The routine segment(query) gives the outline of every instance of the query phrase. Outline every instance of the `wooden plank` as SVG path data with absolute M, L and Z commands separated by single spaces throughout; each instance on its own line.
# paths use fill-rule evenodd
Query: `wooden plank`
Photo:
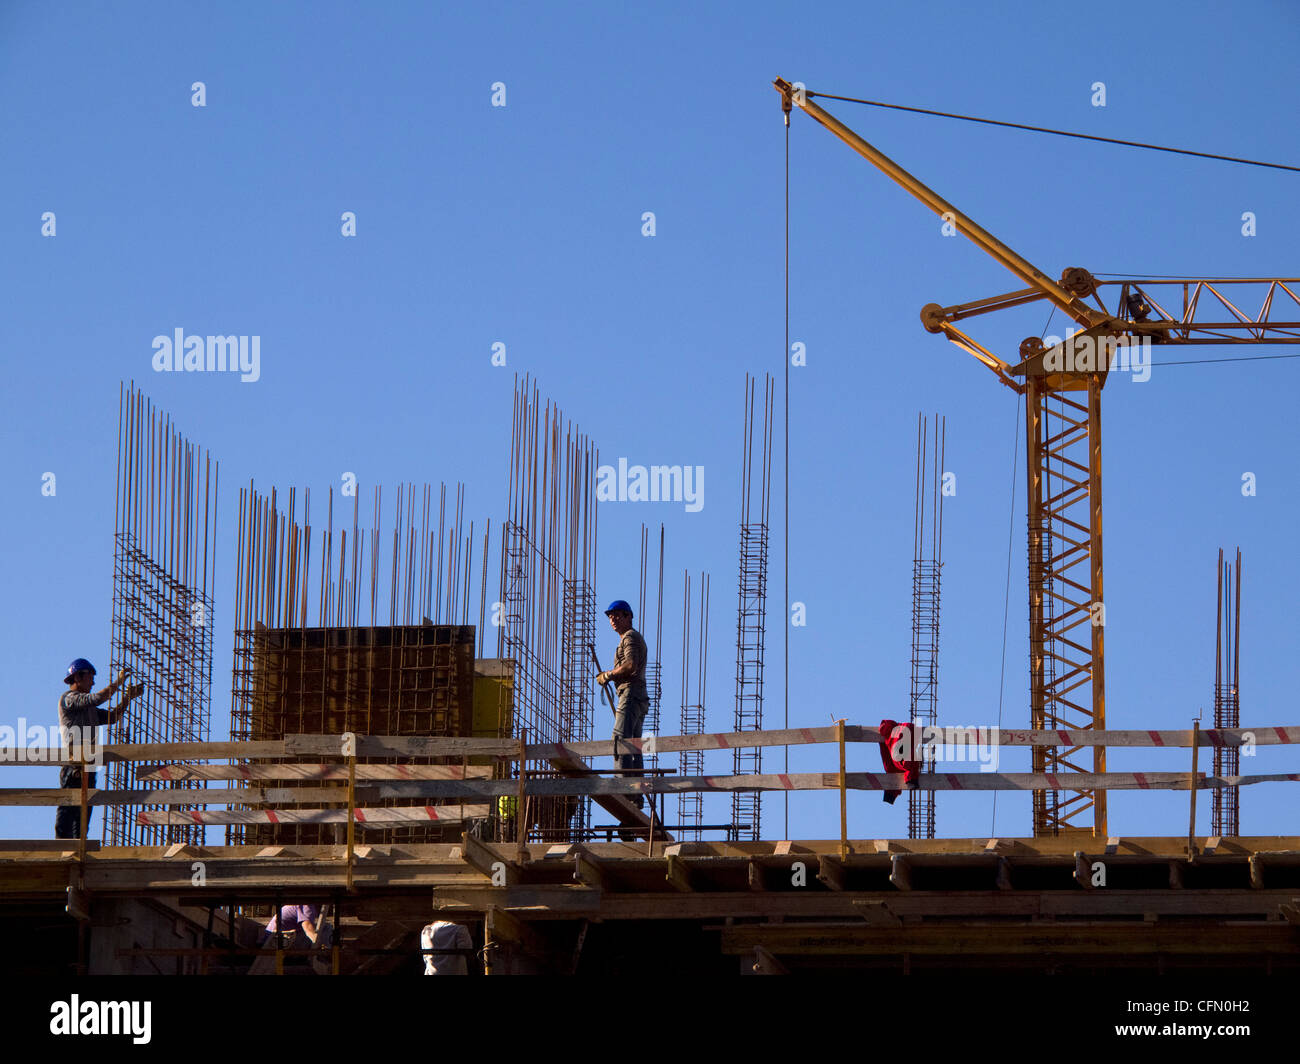
M 642 833 L 652 842 L 656 840 L 668 842 L 674 841 L 658 822 L 652 826 L 648 817 L 627 798 L 620 794 L 594 793 L 591 801 L 615 817 L 623 826 L 642 829 Z M 576 782 L 582 782 L 582 777 L 588 776 L 589 770 L 581 761 L 566 754 L 556 754 L 546 759 L 555 769 Z M 546 781 L 533 781 L 531 787 Z
M 92 790 L 88 792 L 88 805 L 93 808 L 143 805 L 172 807 L 214 804 L 248 804 L 314 802 L 346 801 L 346 790 L 334 788 L 182 788 L 115 790 Z M 57 806 L 79 804 L 81 790 L 74 788 L 54 789 L 0 789 L 0 806 Z M 385 796 L 376 793 L 370 797 L 377 799 Z
M 640 739 L 621 740 L 619 745 L 636 747 L 648 756 L 684 751 L 817 744 L 838 742 L 836 728 L 822 728 L 766 730 L 723 733 L 709 733 L 647 737 Z M 527 756 L 531 759 L 548 759 L 559 756 L 575 758 L 613 756 L 614 744 L 611 739 L 561 744 L 529 744 Z M 881 743 L 882 739 L 876 730 L 859 726 L 847 726 L 846 741 Z
M 734 925 L 721 930 L 721 947 L 723 954 L 746 954 L 758 943 L 785 956 L 831 955 L 896 956 L 903 953 L 965 957 L 991 954 L 1144 955 L 1157 954 L 1235 956 L 1270 955 L 1295 955 L 1296 949 L 1292 929 L 1280 923 L 1271 927 L 1223 926 L 1197 927 L 1195 935 L 1175 926 L 1130 923 L 1125 926 L 1086 924 L 1029 925 L 989 927 L 904 925 L 899 928 L 873 928 L 860 925 Z
M 276 764 L 218 765 L 200 765 L 178 764 L 137 766 L 136 779 L 143 782 L 206 780 L 347 780 L 348 773 L 346 764 L 317 764 L 282 763 Z M 482 780 L 491 779 L 493 769 L 489 766 L 375 764 L 357 764 L 356 775 L 357 780 L 456 780 L 465 779 Z
M 767 774 L 724 776 L 690 776 L 638 779 L 607 778 L 592 775 L 589 769 L 566 766 L 564 779 L 528 779 L 524 790 L 528 796 L 590 795 L 611 812 L 636 808 L 625 798 L 605 804 L 601 799 L 652 793 L 713 792 L 837 789 L 839 785 L 838 773 Z M 1188 773 L 1164 773 L 1004 773 L 968 773 L 921 776 L 917 789 L 935 791 L 978 790 L 1108 789 L 1113 790 L 1159 789 L 1188 790 Z M 491 798 L 514 793 L 518 782 L 507 780 L 374 781 L 368 788 L 377 797 L 458 797 Z M 902 788 L 901 777 L 871 773 L 847 773 L 847 789 L 870 790 Z M 1300 780 L 1300 774 L 1279 774 L 1267 777 L 1230 777 L 1240 785 L 1284 779 Z M 38 792 L 15 790 L 7 804 L 42 804 L 21 799 L 23 795 Z M 1200 780 L 1200 787 L 1219 786 L 1224 781 L 1212 778 Z M 134 803 L 142 801 L 134 792 L 120 792 Z M 173 791 L 152 793 L 205 793 L 195 788 L 192 792 Z M 642 814 L 638 826 L 648 826 L 648 819 Z M 62 797 L 43 804 L 62 804 Z M 210 791 L 215 795 L 226 795 L 228 791 Z
M 355 750 L 358 757 L 390 757 L 395 756 L 428 757 L 457 756 L 461 755 L 511 757 L 517 756 L 518 750 L 516 742 L 509 739 L 487 739 L 463 737 L 385 736 L 356 736 Z M 341 735 L 291 735 L 284 738 L 285 753 L 290 756 L 299 755 L 315 756 L 326 755 L 343 756 Z
M 270 810 L 250 809 L 246 810 L 204 810 L 164 811 L 143 810 L 136 814 L 136 822 L 143 825 L 188 825 L 193 824 L 216 825 L 249 824 L 326 824 L 348 823 L 349 818 L 347 809 L 282 809 Z M 489 806 L 463 806 L 451 804 L 444 806 L 430 806 L 401 808 L 355 808 L 354 823 L 378 827 L 432 821 L 453 823 L 490 816 Z
M 284 742 L 279 740 L 270 741 L 242 742 L 105 744 L 94 748 L 94 759 L 87 762 L 93 766 L 114 761 L 149 761 L 242 758 L 269 758 L 286 756 Z M 66 752 L 62 747 L 28 749 L 3 760 L 3 764 L 32 767 L 44 767 L 81 764 L 79 759 L 64 757 Z
M 340 735 L 296 735 L 273 741 L 139 744 L 109 744 L 95 748 L 98 761 L 130 760 L 141 761 L 273 758 L 296 754 L 340 754 Z M 990 729 L 947 729 L 963 745 L 1031 746 L 1192 747 L 1193 730 L 1123 730 L 1101 729 L 1048 730 Z M 357 756 L 452 756 L 465 754 L 513 758 L 519 754 L 513 740 L 458 737 L 358 736 Z M 818 728 L 650 737 L 638 741 L 644 751 L 663 753 L 696 749 L 798 745 L 835 742 L 834 728 Z M 1300 726 L 1256 726 L 1199 730 L 1197 746 L 1283 745 L 1300 743 Z M 42 766 L 78 763 L 65 757 L 63 748 L 18 748 L 0 727 L 0 751 L 6 764 Z M 608 756 L 614 752 L 612 739 L 585 743 L 528 745 L 527 758 Z M 878 744 L 884 741 L 875 728 L 848 725 L 845 741 Z M 1292 773 L 1257 779 L 1291 779 Z
M 755 892 L 718 891 L 623 893 L 564 885 L 525 885 L 504 893 L 481 886 L 446 886 L 435 889 L 434 906 L 480 913 L 490 904 L 542 906 L 553 918 L 606 920 L 705 920 L 783 918 L 790 921 L 831 918 L 861 921 L 855 902 L 884 902 L 899 919 L 913 922 L 933 919 L 1006 920 L 1026 921 L 1038 917 L 1103 920 L 1129 919 L 1150 911 L 1165 916 L 1189 917 L 1204 922 L 1248 919 L 1262 920 L 1280 905 L 1296 903 L 1294 891 L 1205 890 L 1189 891 L 1084 891 L 942 892 L 878 892 L 798 890 Z

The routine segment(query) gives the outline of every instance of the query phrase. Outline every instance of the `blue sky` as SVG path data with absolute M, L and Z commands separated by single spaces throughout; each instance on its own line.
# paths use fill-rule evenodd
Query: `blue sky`
M 598 598 L 635 597 L 640 523 L 666 524 L 665 720 L 676 719 L 681 571 L 712 573 L 709 729 L 731 727 L 742 387 L 745 373 L 783 372 L 783 130 L 774 76 L 822 91 L 1293 164 L 1300 158 L 1292 105 L 1300 13 L 1292 3 L 1146 3 L 1098 3 L 1084 16 L 1040 4 L 720 4 L 50 5 L 18 2 L 0 6 L 0 229 L 8 410 L 1 430 L 10 504 L 0 543 L 8 568 L 0 644 L 8 692 L 3 720 L 51 720 L 68 659 L 108 660 L 118 386 L 130 378 L 222 462 L 212 733 L 228 729 L 236 490 L 241 483 L 325 489 L 353 470 L 364 485 L 464 480 L 471 517 L 504 515 L 513 374 L 528 372 L 599 445 L 603 460 L 704 466 L 706 505 L 602 503 Z M 916 312 L 1019 288 L 1019 282 L 805 116 L 792 123 L 791 338 L 807 345 L 807 365 L 791 370 L 790 587 L 808 622 L 790 631 L 790 722 L 796 726 L 905 716 L 907 707 L 914 435 L 918 410 L 944 413 L 957 493 L 946 506 L 940 715 L 951 724 L 997 723 L 1008 529 L 1013 531 L 1003 724 L 1027 726 L 1023 447 L 1010 510 L 1017 398 L 964 352 L 920 329 Z M 1219 546 L 1244 550 L 1242 723 L 1292 723 L 1300 666 L 1291 650 L 1296 584 L 1295 360 L 1155 369 L 1147 383 L 1112 377 L 1103 402 L 1109 726 L 1177 729 L 1212 704 L 1214 564 Z M 1297 175 L 832 103 L 827 108 L 1053 277 L 1072 264 L 1101 273 L 1295 277 Z M 261 379 L 153 373 L 151 340 L 175 330 L 261 336 Z M 988 795 L 939 799 L 939 832 L 949 836 L 1028 835 L 1029 797 L 1002 795 L 996 819 Z M 1186 831 L 1186 794 L 1111 795 L 1111 834 L 1138 836 Z M 768 724 L 782 719 L 782 540 L 777 530 L 769 603 Z M 1043 331 L 1047 311 L 1041 306 L 977 321 L 973 333 L 1012 362 L 1021 338 Z M 1245 834 L 1294 834 L 1281 783 L 1243 793 Z M 854 837 L 905 836 L 906 812 L 870 794 L 850 799 Z M 791 803 L 791 837 L 833 838 L 839 829 L 833 795 L 797 795 Z M 0 835 L 46 837 L 52 812 L 0 810 Z M 1187 769 L 1186 752 L 1113 753 L 1110 768 Z M 831 770 L 832 748 L 792 750 L 792 770 Z M 1295 758 L 1272 748 L 1242 770 L 1285 771 Z M 783 834 L 780 802 L 767 800 L 764 836 Z M 1158 357 L 1215 357 L 1244 351 L 1196 347 Z M 854 750 L 850 767 L 874 768 L 874 747 Z M 356 211 L 357 237 L 340 236 L 341 212 Z M 190 106 L 192 82 L 206 83 L 206 107 Z M 56 212 L 57 236 L 40 235 L 44 211 Z M 491 107 L 492 83 L 505 83 L 507 106 Z M 656 236 L 641 236 L 642 212 L 656 213 Z M 507 344 L 507 367 L 490 364 L 496 341 Z M 1244 211 L 1256 214 L 1257 236 L 1241 235 Z M 57 495 L 41 495 L 44 472 L 57 474 Z M 1259 481 L 1254 498 L 1239 491 L 1246 470 Z M 772 512 L 780 525 L 782 480 L 778 470 Z

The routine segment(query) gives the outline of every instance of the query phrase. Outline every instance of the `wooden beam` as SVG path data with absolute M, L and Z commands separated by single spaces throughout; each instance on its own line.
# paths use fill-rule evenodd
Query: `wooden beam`
M 590 853 L 579 849 L 574 855 L 574 866 L 573 879 L 588 887 L 604 891 L 606 884 L 606 877 L 602 867 L 604 862 Z
M 1144 747 L 1241 746 L 1248 740 L 1257 745 L 1300 744 L 1300 727 L 1260 726 L 1237 728 L 1151 731 L 1137 730 L 1077 729 L 1063 733 L 1055 730 L 962 729 L 962 742 L 1004 746 L 1060 746 L 1064 740 L 1075 746 Z M 123 761 L 280 758 L 285 756 L 340 753 L 340 735 L 291 735 L 282 740 L 249 742 L 106 744 L 92 750 L 94 762 Z M 514 740 L 459 737 L 357 736 L 357 756 L 441 756 L 476 755 L 512 758 L 518 755 Z M 837 742 L 833 727 L 646 738 L 641 745 L 658 753 L 698 749 L 797 745 Z M 574 758 L 611 755 L 614 743 L 610 740 L 564 744 L 531 744 L 527 750 L 527 759 Z M 67 758 L 62 747 L 19 750 L 5 746 L 6 764 L 39 766 L 78 764 L 80 760 Z M 878 731 L 861 726 L 846 726 L 845 742 L 882 743 Z M 1295 778 L 1294 774 L 1282 774 L 1279 779 Z M 1220 781 L 1217 786 L 1238 785 Z
M 303 808 L 224 810 L 143 810 L 135 814 L 136 823 L 150 825 L 221 825 L 277 823 L 282 824 L 330 824 L 357 823 L 383 828 L 433 821 L 445 823 L 459 823 L 466 820 L 487 818 L 490 811 L 487 805 L 462 806 L 455 803 L 433 806 L 355 808 L 351 818 L 346 808 L 323 809 Z
M 651 825 L 649 818 L 624 795 L 593 793 L 592 801 L 617 819 L 620 824 L 630 828 L 642 829 L 642 834 L 651 840 L 670 842 L 675 840 L 663 829 L 662 824 Z M 589 771 L 583 763 L 575 757 L 564 755 L 556 755 L 547 758 L 548 762 L 564 776 L 570 779 L 589 776 Z M 534 781 L 533 787 L 544 781 Z
M 513 861 L 503 857 L 491 847 L 466 832 L 462 837 L 462 855 L 465 862 L 493 882 L 493 886 L 498 886 L 503 875 L 506 887 L 514 887 L 519 881 L 520 866 Z
M 771 953 L 760 944 L 753 947 L 754 961 L 752 969 L 755 975 L 790 975 L 789 970 Z
M 894 854 L 891 858 L 891 869 L 889 877 L 890 882 L 900 891 L 912 891 L 911 867 L 906 857 L 901 854 Z
M 68 914 L 78 921 L 88 923 L 91 919 L 91 898 L 88 892 L 74 884 L 66 887 L 66 903 L 65 907 Z
M 1075 863 L 1073 874 L 1074 880 L 1087 890 L 1093 889 L 1091 880 L 1092 874 L 1089 861 L 1083 851 L 1076 851 L 1074 855 Z
M 544 942 L 535 930 L 516 913 L 497 906 L 492 906 L 487 909 L 486 918 L 487 926 L 493 941 L 510 943 L 536 958 L 543 958 L 547 953 Z
M 998 860 L 996 878 L 996 885 L 998 890 L 1003 891 L 1009 891 L 1013 889 L 1013 884 L 1011 874 L 1011 861 L 1006 856 L 1000 856 Z
M 1264 887 L 1264 856 L 1261 854 L 1254 854 L 1249 857 L 1248 861 L 1250 886 L 1254 889 L 1260 889 Z
M 515 740 L 459 737 L 392 736 L 355 736 L 355 751 L 357 757 L 406 757 L 491 756 L 511 758 L 517 756 L 518 746 Z M 314 756 L 343 755 L 340 735 L 303 735 L 287 735 L 283 741 L 285 756 Z M 194 758 L 202 755 L 192 753 L 187 755 L 159 755 L 159 759 L 169 756 L 174 757 Z M 235 753 L 220 756 L 243 757 L 252 755 Z
M 693 891 L 692 879 L 689 867 L 683 859 L 675 854 L 669 854 L 665 859 L 666 868 L 665 873 L 665 879 L 678 892 L 689 893 Z
M 985 955 L 1150 956 L 1161 954 L 1188 956 L 1294 956 L 1294 933 L 1288 925 L 1198 927 L 1193 935 L 1175 925 L 1131 922 L 1124 926 L 1054 924 L 987 927 L 906 925 L 894 928 L 877 928 L 854 924 L 811 925 L 769 924 L 737 924 L 721 929 L 721 947 L 723 954 L 746 954 L 759 944 L 785 956 L 827 956 L 896 957 L 904 953 L 960 958 L 962 962 Z
M 901 921 L 885 901 L 854 900 L 853 904 L 855 909 L 863 918 L 870 927 L 896 927 L 901 926 Z
M 845 867 L 843 862 L 831 855 L 820 855 L 819 860 L 819 865 L 817 877 L 828 889 L 835 891 L 845 891 Z
M 756 860 L 749 860 L 747 867 L 747 878 L 750 891 L 762 892 L 767 890 L 763 867 Z
M 347 765 L 341 764 L 302 763 L 275 763 L 234 765 L 212 764 L 158 764 L 137 766 L 135 779 L 142 782 L 172 782 L 202 780 L 283 780 L 346 781 L 348 777 Z M 358 764 L 356 774 L 357 780 L 489 780 L 493 771 L 490 766 L 377 764 Z

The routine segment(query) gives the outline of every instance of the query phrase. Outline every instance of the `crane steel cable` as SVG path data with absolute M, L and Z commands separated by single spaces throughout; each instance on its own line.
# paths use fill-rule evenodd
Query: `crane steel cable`
M 1016 487 L 1015 482 L 1018 465 L 1018 455 L 1020 402 L 1017 402 L 1015 428 L 1014 432 L 1010 513 L 1005 587 L 1004 592 L 1004 612 L 1002 637 L 1001 667 L 999 684 L 998 727 L 1000 732 L 1002 722 L 1006 661 L 1012 548 L 1014 539 Z M 996 837 L 996 822 L 997 792 L 993 797 L 991 836 Z
M 784 462 L 783 483 L 784 495 L 783 570 L 785 602 L 783 683 L 784 687 L 784 728 L 789 730 L 789 646 L 790 624 L 789 573 L 789 408 L 790 330 L 789 326 L 790 286 L 789 282 L 790 212 L 789 203 L 790 113 L 787 108 L 785 115 L 785 345 L 783 357 L 784 365 Z M 789 792 L 784 795 L 784 838 L 789 839 Z M 789 775 L 789 745 L 784 748 L 784 772 Z
M 1011 514 L 1006 531 L 1006 586 L 1002 591 L 1002 666 L 997 678 L 997 730 L 1002 731 L 1002 699 L 1006 692 L 1006 624 L 1011 608 L 1011 545 L 1015 540 L 1015 475 L 1021 459 L 1021 403 L 1017 402 L 1015 406 L 1015 433 L 1011 440 Z M 993 795 L 993 821 L 989 829 L 993 835 L 997 835 L 997 791 Z M 1056 315 L 1057 308 L 1053 307 L 1039 337 L 1045 337 L 1052 326 L 1052 320 Z
M 1089 140 L 1248 165 L 1298 172 L 1300 167 L 1197 151 L 1061 130 L 900 105 L 807 90 L 806 95 L 809 99 L 818 97 L 862 104 L 877 107 L 1017 129 L 1079 139 Z
M 1182 360 L 1159 362 L 1152 362 L 1151 366 L 1201 365 L 1205 364 L 1284 359 L 1300 358 L 1300 353 L 1291 353 L 1289 354 L 1253 356 L 1241 356 L 1209 359 Z

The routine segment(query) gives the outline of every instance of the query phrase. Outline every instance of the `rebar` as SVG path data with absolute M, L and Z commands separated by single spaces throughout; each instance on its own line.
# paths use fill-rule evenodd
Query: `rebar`
M 735 731 L 762 730 L 763 695 L 770 490 L 774 399 L 774 380 L 765 374 L 757 514 L 753 508 L 753 481 L 756 378 L 745 377 L 745 410 L 743 443 L 736 655 Z M 731 839 L 761 839 L 761 792 L 735 792 L 732 797 Z M 732 768 L 735 774 L 759 774 L 762 770 L 762 748 L 735 749 Z
M 213 645 L 213 591 L 216 567 L 209 553 L 215 549 L 219 475 L 210 453 L 189 442 L 133 383 L 121 386 L 117 458 L 110 674 L 129 666 L 133 683 L 144 683 L 144 693 L 108 731 L 108 743 L 204 742 L 210 739 L 210 706 Z M 134 846 L 204 842 L 204 827 L 143 825 L 136 822 L 137 807 L 108 807 L 102 825 L 104 843 Z M 135 789 L 135 766 L 129 762 L 112 762 L 107 769 L 107 788 Z
M 502 536 L 500 657 L 513 661 L 513 733 L 525 730 L 534 743 L 580 741 L 591 738 L 594 673 L 590 655 L 596 639 L 596 481 L 599 458 L 593 442 L 573 425 L 550 399 L 543 403 L 537 386 L 527 377 L 515 381 L 507 518 Z M 585 837 L 590 824 L 590 800 L 573 798 L 539 800 L 526 829 L 540 839 L 561 840 Z M 550 767 L 530 762 L 529 770 Z M 498 833 L 510 831 L 509 825 L 499 824 Z
M 936 415 L 932 436 L 928 419 L 918 413 L 913 573 L 912 582 L 912 621 L 910 719 L 924 727 L 937 725 L 937 693 L 939 638 L 943 492 L 942 473 L 945 453 L 946 419 Z M 909 794 L 909 839 L 934 838 L 936 831 L 936 796 L 934 791 L 912 790 Z M 932 751 L 928 751 L 921 771 L 932 772 L 936 769 Z
M 1215 682 L 1214 691 L 1214 720 L 1216 728 L 1236 728 L 1240 726 L 1239 679 L 1240 616 L 1242 573 L 1241 550 L 1237 549 L 1235 564 L 1226 562 L 1221 548 L 1218 557 L 1217 581 Z M 1240 787 L 1214 788 L 1212 792 L 1212 834 L 1219 836 L 1236 836 L 1240 834 Z M 1239 774 L 1240 747 L 1216 745 L 1213 751 L 1213 771 L 1215 776 L 1235 776 Z

